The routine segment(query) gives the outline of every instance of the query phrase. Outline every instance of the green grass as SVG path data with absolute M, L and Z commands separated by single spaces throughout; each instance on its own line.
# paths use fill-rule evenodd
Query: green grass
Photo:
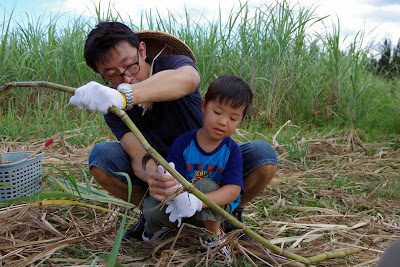
M 72 256 L 75 259 L 89 259 L 93 257 L 93 255 L 81 244 L 73 244 L 71 245 L 66 247 L 62 252 L 65 256 L 70 257 Z
M 134 29 L 157 29 L 175 34 L 189 45 L 196 56 L 201 79 L 200 89 L 204 92 L 208 84 L 216 77 L 223 74 L 239 75 L 250 83 L 255 94 L 255 102 L 244 125 L 252 130 L 261 132 L 267 129 L 276 129 L 290 119 L 297 125 L 304 125 L 308 128 L 351 127 L 359 128 L 369 134 L 384 133 L 398 133 L 400 129 L 400 96 L 398 80 L 388 81 L 372 75 L 367 68 L 369 47 L 363 46 L 364 32 L 359 33 L 349 48 L 342 50 L 340 25 L 324 26 L 324 19 L 314 16 L 314 8 L 296 5 L 292 6 L 285 2 L 261 6 L 257 9 L 250 11 L 247 5 L 243 5 L 237 10 L 232 10 L 227 21 L 219 17 L 205 23 L 199 18 L 192 19 L 187 13 L 185 18 L 176 17 L 170 12 L 167 17 L 161 17 L 159 13 L 143 12 L 139 25 L 132 25 L 130 18 L 124 21 Z M 84 42 L 88 33 L 99 20 L 122 20 L 121 12 L 110 7 L 102 11 L 99 6 L 93 6 L 95 19 L 85 19 L 79 16 L 68 19 L 65 24 L 64 14 L 54 15 L 49 22 L 43 18 L 28 14 L 25 22 L 19 22 L 14 29 L 9 26 L 13 20 L 13 12 L 6 12 L 0 23 L 0 34 L 2 38 L 0 45 L 0 84 L 13 81 L 45 80 L 74 87 L 78 87 L 92 80 L 103 81 L 85 63 L 83 57 Z M 57 132 L 79 129 L 80 138 L 76 138 L 75 143 L 87 144 L 104 135 L 111 136 L 100 115 L 80 110 L 68 105 L 69 95 L 41 88 L 17 88 L 0 95 L 0 120 L 5 127 L 1 127 L 0 136 L 9 136 L 13 140 L 26 141 L 34 137 L 46 137 Z M 314 24 L 326 27 L 326 33 L 321 35 L 308 34 L 307 29 Z

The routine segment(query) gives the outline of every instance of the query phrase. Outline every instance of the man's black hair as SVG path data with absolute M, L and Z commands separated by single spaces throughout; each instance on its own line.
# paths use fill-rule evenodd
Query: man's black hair
M 251 103 L 253 98 L 253 94 L 249 85 L 249 84 L 239 77 L 230 75 L 223 75 L 214 80 L 209 86 L 207 92 L 205 96 L 205 105 L 211 101 L 218 101 L 223 104 L 230 104 L 232 108 L 236 109 L 244 106 L 243 117 L 245 116 Z
M 119 22 L 101 22 L 90 32 L 85 43 L 84 52 L 84 57 L 88 66 L 92 68 L 95 72 L 99 72 L 96 67 L 96 64 L 100 61 L 104 62 L 107 58 L 110 50 L 114 48 L 116 44 L 122 41 L 126 41 L 133 47 L 138 47 L 139 43 L 138 39 L 135 33 L 127 26 Z

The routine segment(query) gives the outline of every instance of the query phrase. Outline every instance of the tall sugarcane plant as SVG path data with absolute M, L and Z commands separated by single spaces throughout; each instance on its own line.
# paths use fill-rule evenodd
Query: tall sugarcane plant
M 137 138 L 148 153 L 181 184 L 186 191 L 192 193 L 209 207 L 231 223 L 236 227 L 243 230 L 244 233 L 264 246 L 273 252 L 296 261 L 306 264 L 310 264 L 319 262 L 323 260 L 342 257 L 357 253 L 361 249 L 349 249 L 341 251 L 329 253 L 324 253 L 311 257 L 307 258 L 282 249 L 276 246 L 249 228 L 244 224 L 228 213 L 223 209 L 208 198 L 183 177 L 173 168 L 166 161 L 148 142 L 136 126 L 124 111 L 115 107 L 111 107 L 109 111 L 119 116 L 122 120 Z M 11 82 L 0 86 L 0 94 L 13 87 L 43 87 L 73 94 L 76 89 L 72 87 L 62 85 L 45 81 L 22 81 L 20 82 Z

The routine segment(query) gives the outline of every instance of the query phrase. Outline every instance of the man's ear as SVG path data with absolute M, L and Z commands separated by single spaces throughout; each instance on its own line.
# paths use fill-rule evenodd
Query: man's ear
M 138 48 L 140 52 L 144 59 L 147 57 L 146 46 L 146 45 L 142 40 L 139 44 L 139 48 Z

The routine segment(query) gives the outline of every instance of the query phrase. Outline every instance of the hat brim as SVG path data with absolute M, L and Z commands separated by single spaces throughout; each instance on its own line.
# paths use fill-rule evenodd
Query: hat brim
M 170 34 L 164 32 L 151 30 L 140 30 L 134 32 L 138 38 L 139 42 L 143 41 L 146 45 L 146 52 L 149 57 L 153 58 L 166 46 L 164 50 L 160 55 L 167 54 L 184 55 L 190 57 L 196 64 L 196 60 L 194 55 L 190 48 L 182 41 L 176 37 Z

